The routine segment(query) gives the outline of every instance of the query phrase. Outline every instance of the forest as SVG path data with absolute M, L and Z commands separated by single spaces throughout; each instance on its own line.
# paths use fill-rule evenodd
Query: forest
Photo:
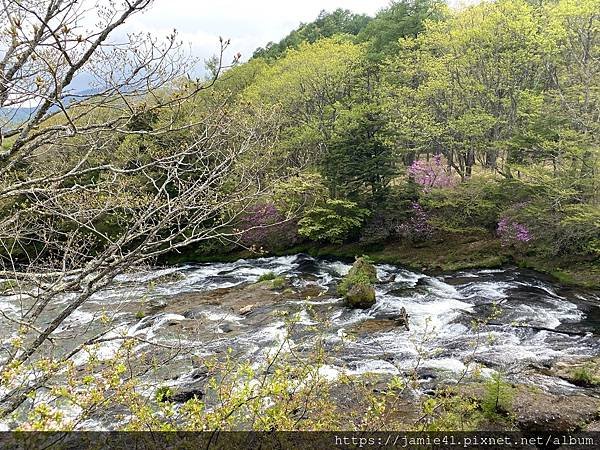
M 99 22 L 91 32 L 79 23 L 90 10 L 75 0 L 7 0 L 0 22 L 0 322 L 4 329 L 0 360 L 0 425 L 3 430 L 372 430 L 406 429 L 423 431 L 500 429 L 534 431 L 544 419 L 559 431 L 577 431 L 599 425 L 600 404 L 591 391 L 600 385 L 597 305 L 600 286 L 600 0 L 490 0 L 458 8 L 439 0 L 396 0 L 372 17 L 343 9 L 322 12 L 313 22 L 301 24 L 280 41 L 267 43 L 248 58 L 238 54 L 228 63 L 229 39 L 221 38 L 218 54 L 202 62 L 189 56 L 175 32 L 162 41 L 151 36 L 128 35 L 125 43 L 110 38 L 117 29 L 152 5 L 150 0 L 134 0 L 96 5 Z M 526 371 L 542 386 L 546 376 L 572 383 L 579 391 L 535 391 L 522 377 Z M 82 72 L 92 81 L 84 94 L 71 86 Z M 560 419 L 538 416 L 564 404 Z
M 243 234 L 241 243 L 273 253 L 308 242 L 333 245 L 334 255 L 341 244 L 356 243 L 385 259 L 411 260 L 412 265 L 448 269 L 469 266 L 494 266 L 511 262 L 547 271 L 566 281 L 598 286 L 599 227 L 598 188 L 598 78 L 597 5 L 587 2 L 488 2 L 457 12 L 434 0 L 395 3 L 372 19 L 346 11 L 323 12 L 315 22 L 303 25 L 281 41 L 257 50 L 251 60 L 226 72 L 212 94 L 226 96 L 238 114 L 260 117 L 266 111 L 277 111 L 277 135 L 267 179 L 286 178 L 282 188 L 277 186 L 242 219 L 242 227 L 279 225 Z

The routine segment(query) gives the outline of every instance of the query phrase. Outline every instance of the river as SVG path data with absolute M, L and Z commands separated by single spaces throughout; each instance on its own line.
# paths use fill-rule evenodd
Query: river
M 193 384 L 198 361 L 231 348 L 236 357 L 258 363 L 286 337 L 286 325 L 282 314 L 296 314 L 298 321 L 288 343 L 300 352 L 311 350 L 317 323 L 327 323 L 325 334 L 320 336 L 331 349 L 342 343 L 322 369 L 328 378 L 334 379 L 341 374 L 379 373 L 404 375 L 418 364 L 423 389 L 427 389 L 429 380 L 443 375 L 446 379 L 461 376 L 470 360 L 477 362 L 485 373 L 500 371 L 515 381 L 533 383 L 551 391 L 568 392 L 580 389 L 564 380 L 528 368 L 548 366 L 554 361 L 592 357 L 600 354 L 600 296 L 598 292 L 565 287 L 538 273 L 514 268 L 463 271 L 433 276 L 390 265 L 378 265 L 377 304 L 368 310 L 350 310 L 335 293 L 335 285 L 351 266 L 346 262 L 295 255 L 283 257 L 242 260 L 230 263 L 194 264 L 135 272 L 118 277 L 112 289 L 97 294 L 67 320 L 56 333 L 73 344 L 99 332 L 107 315 L 114 329 L 108 336 L 126 335 L 138 337 L 142 340 L 186 348 L 181 354 L 167 359 L 148 381 L 148 395 L 158 386 L 184 387 Z M 252 289 L 260 276 L 269 272 L 284 276 L 288 284 L 286 290 Z M 19 311 L 19 295 L 0 297 L 3 311 Z M 410 331 L 393 324 L 402 307 L 410 316 Z M 104 343 L 98 350 L 99 357 L 110 357 L 119 346 L 119 341 Z M 149 351 L 150 345 L 140 341 L 135 352 Z M 2 337 L 5 342 L 14 332 L 3 326 Z M 55 309 L 69 301 L 70 295 L 56 301 Z M 86 424 L 90 428 L 103 428 L 107 426 L 98 422 Z M 86 355 L 79 355 L 76 364 L 86 364 Z M 473 321 L 480 321 L 481 325 L 474 330 Z

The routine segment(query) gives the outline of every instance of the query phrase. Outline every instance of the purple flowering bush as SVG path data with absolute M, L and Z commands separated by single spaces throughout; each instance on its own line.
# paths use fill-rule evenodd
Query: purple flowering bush
M 430 223 L 430 219 L 429 215 L 418 202 L 413 202 L 412 205 L 411 218 L 397 226 L 396 229 L 397 234 L 412 241 L 421 241 L 430 238 L 433 234 L 434 230 Z
M 455 179 L 448 172 L 442 161 L 441 155 L 437 155 L 429 161 L 416 160 L 408 169 L 408 174 L 415 182 L 426 190 L 433 188 L 442 188 L 455 186 Z
M 497 232 L 503 246 L 508 246 L 518 244 L 525 244 L 529 242 L 533 239 L 532 233 L 527 226 L 504 216 L 498 223 Z
M 281 214 L 273 204 L 268 203 L 266 204 L 258 204 L 248 208 L 239 225 L 241 232 L 241 241 L 245 246 L 253 248 L 257 250 L 268 251 L 289 247 L 297 243 L 299 239 L 298 232 L 298 226 L 296 221 L 287 219 L 283 214 Z

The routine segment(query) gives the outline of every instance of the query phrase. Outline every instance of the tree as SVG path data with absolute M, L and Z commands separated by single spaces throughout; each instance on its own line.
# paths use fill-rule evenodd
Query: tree
M 313 43 L 322 38 L 328 38 L 338 34 L 344 34 L 355 36 L 359 34 L 367 25 L 370 22 L 371 18 L 365 15 L 355 14 L 348 10 L 342 9 L 337 9 L 332 12 L 321 11 L 317 19 L 313 22 L 301 25 L 278 43 L 270 43 L 264 48 L 260 48 L 255 51 L 253 58 L 277 59 L 283 56 L 288 49 L 297 49 L 301 43 Z
M 399 42 L 401 38 L 415 37 L 425 29 L 425 22 L 429 20 L 440 20 L 443 16 L 443 2 L 436 0 L 402 0 L 391 2 L 390 6 L 380 11 L 361 31 L 358 35 L 358 42 L 368 43 L 368 59 L 373 62 L 382 62 L 385 58 L 395 55 L 399 50 Z
M 484 3 L 453 14 L 446 21 L 430 22 L 423 33 L 416 38 L 408 38 L 401 42 L 402 51 L 389 67 L 388 80 L 391 85 L 388 105 L 398 137 L 397 146 L 413 154 L 407 162 L 412 163 L 415 152 L 442 153 L 463 179 L 469 178 L 476 162 L 510 176 L 510 166 L 498 166 L 499 153 L 507 148 L 506 144 L 518 130 L 528 126 L 541 112 L 539 106 L 544 99 L 540 92 L 546 84 L 544 53 L 548 45 L 537 22 L 535 8 L 521 0 Z M 504 154 L 503 163 L 510 162 L 511 155 Z
M 338 126 L 334 135 L 329 142 L 327 154 L 323 157 L 323 173 L 328 181 L 332 194 L 337 197 L 348 198 L 358 202 L 365 197 L 365 190 L 371 191 L 366 196 L 376 204 L 381 202 L 385 198 L 387 188 L 395 174 L 395 166 L 392 151 L 386 144 L 381 134 L 385 122 L 380 112 L 370 105 L 360 105 L 342 113 L 338 121 Z
M 303 43 L 296 49 L 288 51 L 284 57 L 275 62 L 266 70 L 262 72 L 243 94 L 243 98 L 249 105 L 251 114 L 264 109 L 271 111 L 277 110 L 285 124 L 279 144 L 283 168 L 301 168 L 314 165 L 325 151 L 326 143 L 331 137 L 341 110 L 346 108 L 345 104 L 350 98 L 355 85 L 355 79 L 360 71 L 364 50 L 362 46 L 355 45 L 342 35 L 330 38 L 322 39 L 313 44 Z
M 554 148 L 557 159 L 573 162 L 569 167 L 571 177 L 580 178 L 578 190 L 581 196 L 597 204 L 600 200 L 598 178 L 598 166 L 600 159 L 600 123 L 598 111 L 600 110 L 600 93 L 598 88 L 600 81 L 600 3 L 596 0 L 588 0 L 579 2 L 559 1 L 555 5 L 549 4 L 546 9 L 549 25 L 547 29 L 548 38 L 553 44 L 548 65 L 551 77 L 552 101 L 547 104 L 548 115 L 556 118 L 553 129 L 556 136 Z
M 328 199 L 323 202 L 307 210 L 304 216 L 299 223 L 299 234 L 314 241 L 321 242 L 329 242 L 335 244 L 340 244 L 350 237 L 352 233 L 357 231 L 369 213 L 368 210 L 360 208 L 354 203 L 349 201 L 333 199 Z
M 97 3 L 99 22 L 93 30 L 82 24 L 87 4 L 72 0 L 6 0 L 0 13 L 0 27 L 5 31 L 0 36 L 0 109 L 11 112 L 34 105 L 26 121 L 5 120 L 0 126 L 4 139 L 0 162 L 0 276 L 17 284 L 24 307 L 20 311 L 2 312 L 2 324 L 17 329 L 14 339 L 3 348 L 0 371 L 3 382 L 0 398 L 0 417 L 5 417 L 50 383 L 63 364 L 106 337 L 107 329 L 98 335 L 77 337 L 60 346 L 54 345 L 62 324 L 96 293 L 110 286 L 117 275 L 182 247 L 220 237 L 236 238 L 231 224 L 260 191 L 254 180 L 270 147 L 277 116 L 259 116 L 244 121 L 223 106 L 216 108 L 204 100 L 203 91 L 217 80 L 201 84 L 184 76 L 189 64 L 174 33 L 163 43 L 150 36 L 132 36 L 124 43 L 118 31 L 129 18 L 149 8 L 151 0 Z M 95 89 L 82 95 L 73 90 L 74 81 L 80 78 L 91 79 Z

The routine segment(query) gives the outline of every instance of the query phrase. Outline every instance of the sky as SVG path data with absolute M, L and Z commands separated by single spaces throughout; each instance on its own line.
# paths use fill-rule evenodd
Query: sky
M 162 0 L 156 0 L 152 8 L 130 20 L 127 31 L 147 31 L 157 36 L 166 36 L 176 28 L 181 40 L 190 44 L 193 54 L 202 59 L 206 59 L 219 51 L 219 36 L 231 40 L 229 56 L 240 52 L 243 60 L 247 60 L 257 48 L 265 45 L 270 41 L 277 42 L 301 23 L 313 21 L 321 10 L 333 11 L 338 8 L 348 9 L 354 12 L 372 15 L 389 4 L 389 0 Z

